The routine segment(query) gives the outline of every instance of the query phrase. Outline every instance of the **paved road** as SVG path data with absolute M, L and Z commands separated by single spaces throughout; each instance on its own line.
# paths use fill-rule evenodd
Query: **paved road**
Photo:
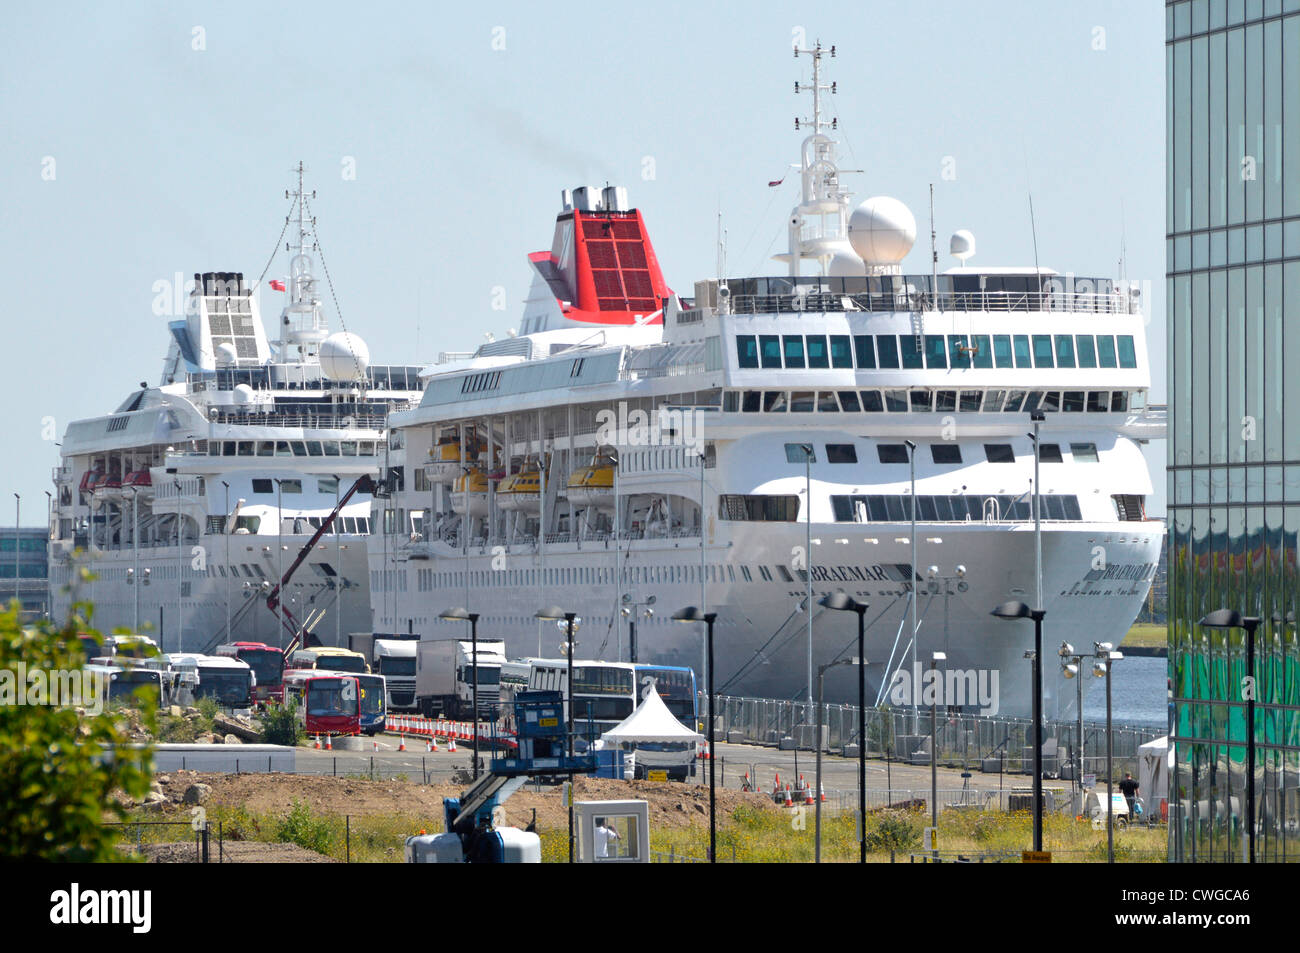
M 447 751 L 426 752 L 424 739 L 406 738 L 407 751 L 398 751 L 399 739 L 395 736 L 381 735 L 366 740 L 364 752 L 298 750 L 297 771 L 304 774 L 362 775 L 383 778 L 405 775 L 412 782 L 440 783 L 453 780 L 454 772 L 471 767 L 470 749 L 464 745 L 454 754 Z M 771 791 L 778 771 L 782 782 L 796 786 L 800 774 L 812 786 L 815 775 L 815 757 L 811 752 L 780 751 L 770 747 L 724 743 L 716 745 L 718 785 L 738 789 L 747 771 L 760 790 Z M 930 785 L 930 766 L 867 760 L 867 789 L 875 806 L 918 798 L 928 800 Z M 959 800 L 983 802 L 983 793 L 960 797 L 953 793 L 965 788 L 974 792 L 1026 790 L 1031 783 L 1029 776 L 988 774 L 974 771 L 965 779 L 960 770 L 939 767 L 936 780 L 943 804 Z M 857 789 L 857 760 L 823 754 L 823 787 L 830 798 L 852 799 Z M 707 784 L 709 762 L 701 761 L 694 783 Z M 1048 786 L 1069 793 L 1070 782 L 1048 782 Z

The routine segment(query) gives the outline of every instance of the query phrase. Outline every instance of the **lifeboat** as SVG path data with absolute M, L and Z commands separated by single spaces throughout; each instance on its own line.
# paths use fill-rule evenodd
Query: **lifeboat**
M 497 502 L 500 509 L 507 511 L 521 511 L 539 515 L 541 504 L 540 496 L 542 483 L 539 467 L 534 463 L 527 465 L 518 473 L 505 477 L 500 484 L 497 491 Z
M 130 496 L 129 490 L 133 487 L 135 493 L 141 501 L 151 501 L 154 496 L 150 469 L 146 468 L 129 472 L 122 482 L 123 498 Z
M 477 467 L 467 473 L 463 473 L 456 479 L 451 496 L 452 511 L 458 515 L 465 515 L 468 502 L 468 515 L 475 517 L 488 515 L 488 489 L 489 483 L 486 472 Z
M 463 444 L 463 459 L 467 462 L 475 462 L 485 448 L 485 443 L 479 436 L 473 426 L 465 428 L 465 436 L 463 442 L 461 436 L 461 428 L 455 427 L 440 436 L 437 443 L 429 452 L 429 458 L 424 467 L 426 473 L 432 480 L 441 481 L 461 476 L 462 470 L 462 442 Z
M 124 496 L 122 489 L 122 479 L 119 471 L 114 470 L 107 474 L 95 484 L 94 494 L 97 499 L 113 502 L 120 501 Z
M 567 497 L 575 506 L 587 506 L 597 509 L 614 510 L 614 462 L 612 457 L 604 454 L 596 454 L 589 465 L 577 469 L 571 474 L 567 483 Z

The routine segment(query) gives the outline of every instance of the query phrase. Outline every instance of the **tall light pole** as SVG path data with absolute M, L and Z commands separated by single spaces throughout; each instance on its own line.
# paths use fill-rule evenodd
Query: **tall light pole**
M 225 523 L 224 527 L 225 539 L 225 559 L 228 571 L 230 564 L 230 537 L 233 531 L 229 497 L 229 483 L 223 479 L 221 482 L 224 489 L 225 499 Z M 232 641 L 231 628 L 230 587 L 228 582 L 222 586 L 225 590 L 226 632 L 226 642 Z
M 335 584 L 338 588 L 336 593 L 335 610 L 336 645 L 341 647 L 341 621 L 343 586 L 344 578 L 342 574 L 340 521 L 342 517 L 339 512 L 340 492 L 340 478 L 339 474 L 333 474 L 336 492 L 336 499 L 335 516 L 332 528 L 336 544 L 336 562 L 337 572 Z M 426 528 L 426 540 L 428 537 L 428 528 Z
M 48 540 L 53 538 L 54 519 L 53 496 L 50 491 L 46 490 L 44 492 L 47 497 L 47 521 L 46 548 L 48 552 Z M 53 600 L 50 595 L 48 583 L 48 571 L 47 574 L 47 582 L 45 596 L 45 610 L 44 614 L 47 619 L 50 617 L 50 611 L 53 604 Z
M 445 610 L 440 615 L 441 619 L 454 621 L 459 620 L 469 621 L 471 629 L 472 659 L 473 674 L 472 705 L 474 725 L 472 779 L 477 781 L 479 774 L 479 716 L 478 693 L 477 624 L 480 617 L 478 613 L 472 613 L 462 607 Z
M 1107 738 L 1106 751 L 1107 793 L 1107 849 L 1108 863 L 1114 864 L 1113 781 L 1113 743 L 1112 718 L 1111 663 L 1123 657 L 1122 653 L 1113 650 L 1112 642 L 1095 642 L 1094 647 L 1094 655 L 1093 676 L 1105 678 L 1106 688 L 1106 734 Z
M 932 855 L 937 861 L 938 855 L 938 849 L 935 840 L 937 834 L 937 692 L 933 692 L 930 708 L 931 724 L 930 755 L 931 779 L 931 799 Z M 946 661 L 946 654 L 941 651 L 932 651 L 931 671 L 936 673 L 939 662 Z
M 619 611 L 622 593 L 622 568 L 620 559 L 621 515 L 621 504 L 619 490 L 619 473 L 621 469 L 621 456 L 616 448 L 611 450 L 610 455 L 613 461 L 614 513 L 614 552 L 615 610 L 613 614 L 617 647 L 621 658 L 622 637 L 621 630 L 621 615 Z
M 865 731 L 865 668 L 866 662 L 864 646 L 865 636 L 865 613 L 869 607 L 867 603 L 860 603 L 841 591 L 826 595 L 820 604 L 829 609 L 856 612 L 858 619 L 858 656 L 854 663 L 858 665 L 858 752 L 859 774 L 858 780 L 860 863 L 866 864 L 866 843 L 865 818 L 866 805 L 865 794 L 866 766 Z
M 806 532 L 806 540 L 804 566 L 806 587 L 805 604 L 807 631 L 807 687 L 809 705 L 813 703 L 813 615 L 811 566 L 812 562 L 811 520 L 812 514 L 812 502 L 810 473 L 814 449 L 812 444 L 800 444 L 805 457 L 806 480 L 805 497 L 805 512 L 804 517 Z
M 1057 653 L 1061 659 L 1062 672 L 1065 678 L 1075 680 L 1077 693 L 1076 704 L 1077 728 L 1075 770 L 1075 787 L 1082 806 L 1083 741 L 1082 685 L 1083 681 L 1081 670 L 1082 656 L 1076 653 L 1073 646 L 1067 642 L 1063 642 Z
M 15 492 L 16 507 L 14 543 L 15 561 L 15 599 L 19 604 L 19 617 L 21 620 L 20 569 L 20 543 L 21 539 L 20 532 L 20 494 Z
M 822 751 L 821 739 L 823 720 L 824 696 L 824 676 L 827 669 L 840 665 L 855 664 L 858 659 L 841 659 L 819 666 L 817 672 L 817 693 L 814 742 L 815 748 L 815 786 L 814 790 L 815 806 L 815 863 L 821 863 L 821 829 Z
M 1248 838 L 1247 863 L 1255 863 L 1255 774 L 1256 752 L 1255 723 L 1255 697 L 1257 693 L 1257 683 L 1255 666 L 1255 632 L 1263 619 L 1253 616 L 1245 616 L 1234 610 L 1221 609 L 1210 613 L 1200 620 L 1200 625 L 1210 628 L 1242 628 L 1246 631 L 1247 647 L 1246 673 L 1240 686 L 1242 698 L 1246 703 L 1247 724 L 1246 729 L 1247 766 L 1246 783 L 1246 822 Z
M 183 571 L 183 556 L 182 533 L 183 522 L 182 499 L 182 483 L 178 480 L 173 481 L 177 494 L 176 535 L 177 540 L 178 556 L 177 566 L 178 574 L 177 594 L 178 604 L 178 627 L 176 647 L 176 652 L 183 651 L 183 585 L 182 581 Z
M 654 611 L 652 607 L 656 601 L 656 595 L 650 595 L 643 601 L 634 601 L 632 593 L 623 593 L 621 612 L 629 620 L 629 661 L 635 664 L 638 660 L 638 656 L 636 636 L 636 611 L 644 607 L 644 616 L 648 619 L 653 617 Z
M 1042 818 L 1043 798 L 1042 775 L 1042 725 L 1041 716 L 1042 696 L 1041 673 L 1042 625 L 1045 613 L 1041 608 L 1033 609 L 1019 601 L 1009 601 L 995 608 L 991 613 L 995 617 L 1006 619 L 1032 618 L 1035 628 L 1035 639 L 1032 660 L 1033 664 L 1032 693 L 1034 730 L 1033 827 L 1033 851 L 1042 852 Z
M 915 460 L 916 444 L 910 440 L 905 440 L 909 455 L 910 485 L 910 494 L 909 501 L 911 522 L 910 541 L 910 552 L 911 573 L 910 586 L 912 623 L 911 644 L 912 671 L 916 673 L 918 664 L 917 657 L 918 652 L 917 641 L 919 630 L 919 601 L 917 559 L 916 493 Z M 917 692 L 912 691 L 912 734 L 914 738 L 919 733 L 919 716 Z
M 284 590 L 283 577 L 283 558 L 284 548 L 282 539 L 283 535 L 282 479 L 275 479 L 277 491 L 277 581 L 278 593 L 277 606 L 278 628 L 278 640 L 282 642 L 284 626 L 283 606 L 287 595 Z
M 571 763 L 574 756 L 574 738 L 572 697 L 573 691 L 573 638 L 576 613 L 565 610 L 558 606 L 550 606 L 537 611 L 534 616 L 537 620 L 564 621 L 566 626 L 566 653 L 567 661 L 566 684 L 566 730 L 567 742 L 566 751 Z M 569 832 L 569 862 L 573 864 L 574 850 L 573 772 L 569 770 L 568 816 Z
M 133 558 L 132 580 L 134 589 L 134 596 L 133 633 L 140 634 L 140 609 L 142 580 L 139 565 L 138 487 L 133 485 L 132 492 L 133 527 L 132 526 Z
M 709 811 L 710 823 L 710 836 L 709 863 L 716 863 L 716 795 L 715 772 L 716 759 L 712 757 L 714 742 L 715 711 L 714 706 L 714 639 L 713 635 L 717 612 L 704 612 L 695 606 L 688 606 L 673 614 L 673 620 L 681 623 L 702 622 L 706 623 L 706 650 L 708 666 L 707 684 L 708 708 L 707 742 L 710 754 L 709 767 L 710 807 Z

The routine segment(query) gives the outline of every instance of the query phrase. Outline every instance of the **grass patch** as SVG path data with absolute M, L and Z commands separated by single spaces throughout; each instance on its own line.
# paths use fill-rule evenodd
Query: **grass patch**
M 1139 623 L 1131 626 L 1121 643 L 1120 647 L 1166 647 L 1168 643 L 1168 630 L 1166 625 L 1160 624 Z

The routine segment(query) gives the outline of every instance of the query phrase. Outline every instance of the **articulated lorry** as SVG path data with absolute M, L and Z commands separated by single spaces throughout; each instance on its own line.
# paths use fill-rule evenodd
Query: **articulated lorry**
M 380 633 L 354 633 L 349 636 L 350 648 L 364 656 L 371 666 L 371 672 L 384 676 L 386 687 L 386 706 L 388 711 L 413 712 L 417 710 L 416 689 L 416 660 L 419 635 Z
M 458 719 L 472 719 L 474 678 L 473 642 L 458 640 L 425 640 L 414 644 L 418 645 L 415 677 L 417 707 L 428 718 L 441 714 Z M 506 660 L 504 640 L 479 639 L 477 666 L 479 716 L 486 718 L 500 705 L 500 670 Z

